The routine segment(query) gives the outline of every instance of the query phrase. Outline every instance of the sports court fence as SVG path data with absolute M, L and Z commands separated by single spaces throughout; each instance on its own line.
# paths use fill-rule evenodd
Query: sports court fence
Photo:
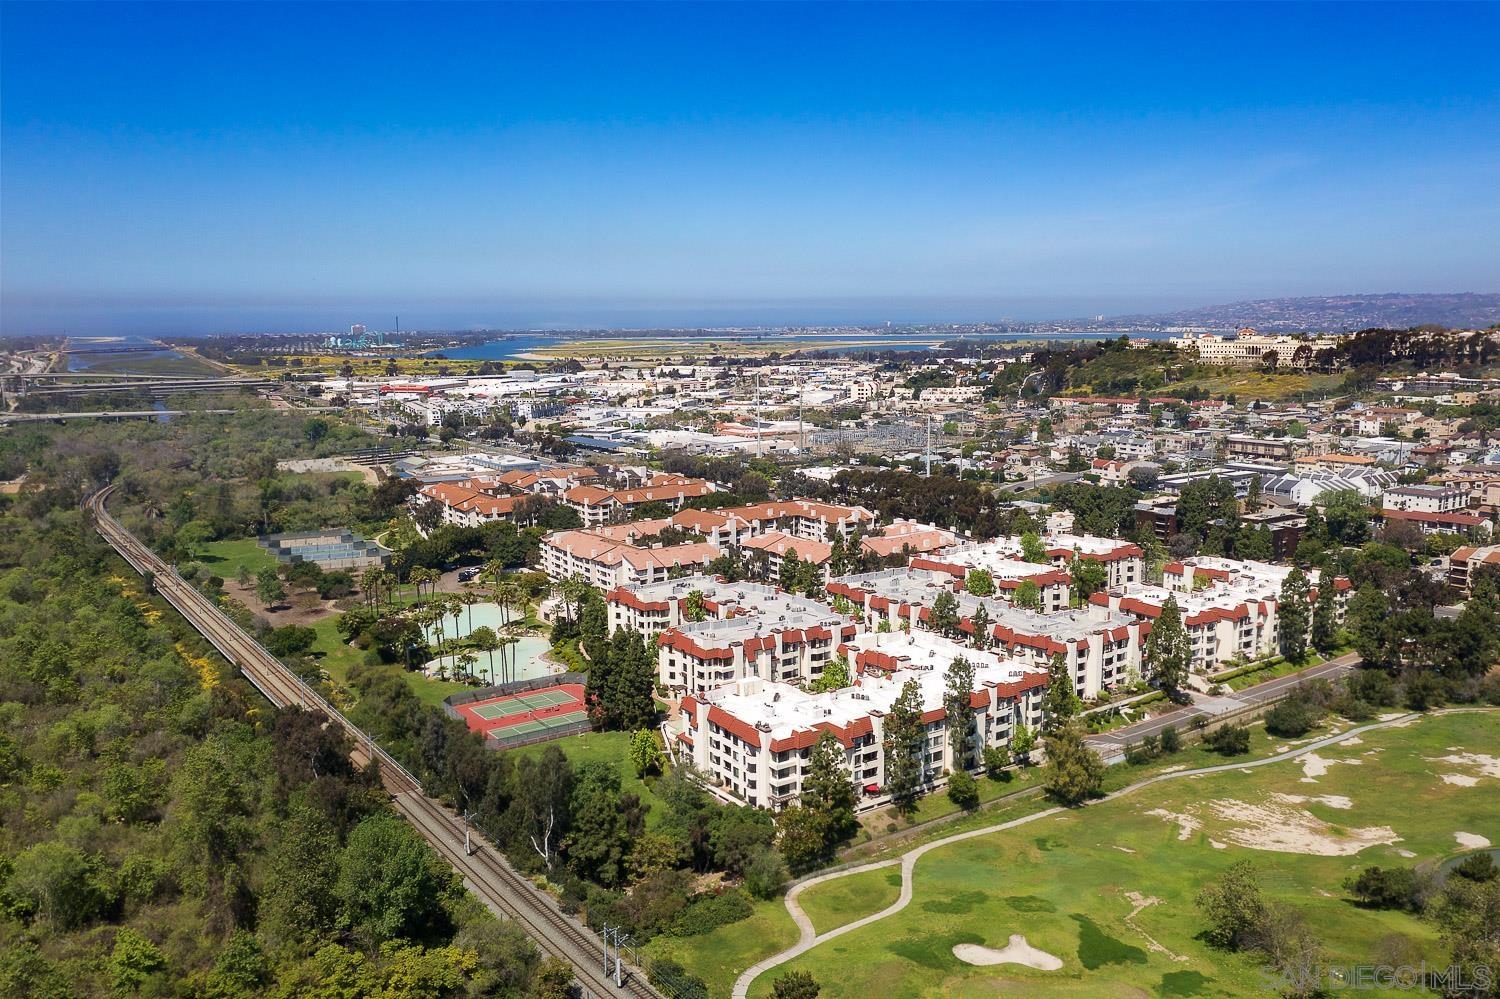
M 443 701 L 444 712 L 451 718 L 467 723 L 467 719 L 458 711 L 459 707 L 477 702 L 516 696 L 569 684 L 586 685 L 587 674 L 579 672 L 569 672 L 519 680 L 508 683 L 459 692 L 445 697 Z M 506 728 L 493 729 L 484 733 L 484 746 L 496 750 L 520 747 L 591 731 L 591 724 L 586 717 L 559 725 L 545 725 L 540 729 L 533 728 L 531 722 L 511 727 L 522 729 L 508 734 Z

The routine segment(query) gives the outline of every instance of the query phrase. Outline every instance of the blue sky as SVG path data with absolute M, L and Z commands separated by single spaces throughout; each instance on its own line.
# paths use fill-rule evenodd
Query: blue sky
M 433 328 L 1058 317 L 1149 310 L 1279 295 L 1392 291 L 1500 291 L 1500 5 L 665 5 L 4 4 L 0 38 L 0 282 L 3 332 L 182 332 L 327 329 L 354 322 Z

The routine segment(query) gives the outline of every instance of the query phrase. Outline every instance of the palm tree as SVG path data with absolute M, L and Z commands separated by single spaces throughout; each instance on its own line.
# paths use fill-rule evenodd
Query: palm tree
M 375 599 L 378 595 L 383 573 L 379 566 L 371 565 L 360 574 L 359 585 L 363 599 L 368 607 L 373 610 L 375 606 Z
M 497 587 L 496 598 L 504 613 L 504 622 L 509 623 L 511 610 L 525 607 L 525 600 L 519 585 L 513 582 L 507 582 Z
M 518 643 L 519 639 L 514 636 L 507 635 L 504 639 L 504 644 L 509 653 L 511 661 L 509 669 L 509 683 L 517 679 L 516 674 L 515 647 Z M 502 653 L 502 664 L 506 654 Z M 506 669 L 503 664 L 502 669 Z
M 488 654 L 490 682 L 494 684 L 494 652 L 501 647 L 501 641 L 492 628 L 483 626 L 472 631 L 469 637 L 475 648 Z
M 455 641 L 459 638 L 458 632 L 459 628 L 459 621 L 463 614 L 464 610 L 464 604 L 459 598 L 455 597 L 445 601 L 446 611 L 454 617 Z
M 474 666 L 477 662 L 477 656 L 470 652 L 465 652 L 457 657 L 457 664 L 460 668 L 460 673 L 459 678 L 466 681 L 474 676 L 472 672 Z
M 473 631 L 472 618 L 472 607 L 479 601 L 479 597 L 470 589 L 466 589 L 459 597 L 460 602 L 467 611 L 468 623 L 471 635 Z

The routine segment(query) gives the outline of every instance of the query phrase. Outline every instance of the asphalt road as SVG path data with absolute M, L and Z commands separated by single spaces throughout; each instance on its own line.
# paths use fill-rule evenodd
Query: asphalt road
M 1163 729 L 1174 725 L 1180 732 L 1188 729 L 1197 717 L 1209 721 L 1251 707 L 1262 706 L 1286 696 L 1291 689 L 1315 679 L 1334 680 L 1355 668 L 1361 660 L 1357 653 L 1348 654 L 1299 672 L 1281 677 L 1222 696 L 1194 694 L 1194 703 L 1111 731 L 1088 736 L 1088 741 L 1108 760 L 1112 754 L 1122 754 L 1125 745 L 1138 742 L 1148 736 L 1159 736 Z

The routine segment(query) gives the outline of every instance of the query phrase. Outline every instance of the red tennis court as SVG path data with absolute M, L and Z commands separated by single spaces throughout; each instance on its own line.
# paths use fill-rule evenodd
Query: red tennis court
M 455 708 L 470 729 L 500 742 L 533 741 L 551 730 L 572 727 L 587 721 L 583 684 L 569 683 L 459 705 Z

